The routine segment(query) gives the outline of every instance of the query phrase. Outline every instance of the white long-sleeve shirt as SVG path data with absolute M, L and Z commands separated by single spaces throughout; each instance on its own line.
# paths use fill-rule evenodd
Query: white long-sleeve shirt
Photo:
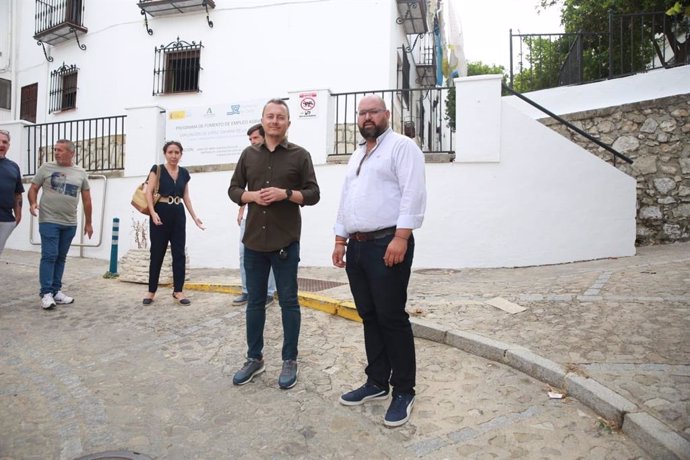
M 390 227 L 413 229 L 421 227 L 426 207 L 426 194 L 424 160 L 424 155 L 413 140 L 390 130 L 390 128 L 377 138 L 377 144 L 367 156 L 366 151 L 366 142 L 362 142 L 352 155 L 348 164 L 346 176 L 341 195 L 340 204 L 334 229 L 336 235 L 347 238 L 353 232 L 369 232 Z

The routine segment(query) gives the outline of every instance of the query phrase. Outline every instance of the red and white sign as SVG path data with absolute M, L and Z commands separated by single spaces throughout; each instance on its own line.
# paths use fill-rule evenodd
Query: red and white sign
M 299 93 L 299 103 L 300 107 L 299 118 L 310 118 L 316 116 L 317 104 L 317 93 L 313 92 L 309 92 L 305 93 Z

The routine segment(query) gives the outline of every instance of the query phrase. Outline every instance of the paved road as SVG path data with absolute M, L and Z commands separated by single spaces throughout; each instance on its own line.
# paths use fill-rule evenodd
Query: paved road
M 176 304 L 165 287 L 152 306 L 140 305 L 145 286 L 102 278 L 108 263 L 90 259 L 69 258 L 64 289 L 78 300 L 49 312 L 41 310 L 37 292 L 37 254 L 6 250 L 0 258 L 0 270 L 7 298 L 0 306 L 0 459 L 72 459 L 92 453 L 121 449 L 135 451 L 160 459 L 277 458 L 653 458 L 628 436 L 613 429 L 587 405 L 570 396 L 558 401 L 547 398 L 548 385 L 509 366 L 431 340 L 418 339 L 418 397 L 411 423 L 394 430 L 381 425 L 387 401 L 351 408 L 338 405 L 337 395 L 362 381 L 364 354 L 360 324 L 304 307 L 300 348 L 300 380 L 291 391 L 277 389 L 282 331 L 277 307 L 270 308 L 266 332 L 267 371 L 245 387 L 232 387 L 231 376 L 244 359 L 244 309 L 231 306 L 229 294 L 188 290 L 193 305 L 186 307 Z M 643 249 L 633 258 L 511 270 L 416 271 L 411 282 L 410 308 L 421 322 L 475 332 L 494 339 L 523 346 L 556 363 L 564 363 L 599 380 L 664 423 L 684 440 L 690 438 L 688 426 L 690 374 L 688 337 L 690 293 L 690 244 Z M 237 270 L 192 270 L 192 283 L 239 283 Z M 303 268 L 300 278 L 344 283 L 344 273 L 334 268 Z M 497 296 L 527 309 L 511 315 L 486 303 Z M 349 300 L 346 284 L 318 292 L 330 299 Z

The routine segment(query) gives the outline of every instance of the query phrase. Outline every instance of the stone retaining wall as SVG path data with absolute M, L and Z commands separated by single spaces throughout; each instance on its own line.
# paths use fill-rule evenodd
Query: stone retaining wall
M 634 163 L 630 165 L 622 160 L 616 160 L 616 167 L 637 179 L 637 245 L 661 244 L 690 240 L 690 94 L 686 94 L 614 107 L 564 115 L 565 119 L 632 159 Z M 612 154 L 577 134 L 573 133 L 555 120 L 549 118 L 540 120 L 546 125 L 608 162 L 612 164 Z

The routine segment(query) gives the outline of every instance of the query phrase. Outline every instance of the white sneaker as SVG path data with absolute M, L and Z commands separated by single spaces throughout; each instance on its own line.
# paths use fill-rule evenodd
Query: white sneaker
M 48 293 L 43 296 L 41 301 L 43 310 L 44 309 L 50 309 L 56 306 L 56 302 L 55 301 L 52 293 Z
M 58 291 L 54 296 L 55 303 L 60 304 L 70 304 L 74 302 L 74 298 L 71 297 L 66 295 L 61 291 Z

